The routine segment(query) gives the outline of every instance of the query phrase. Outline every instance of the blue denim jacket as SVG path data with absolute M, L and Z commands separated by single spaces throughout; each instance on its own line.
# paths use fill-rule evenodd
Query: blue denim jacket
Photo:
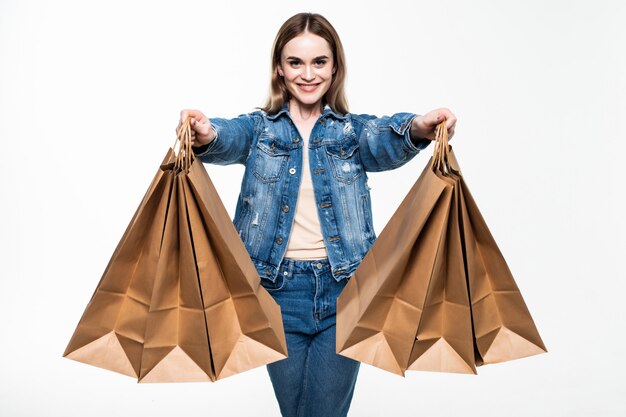
M 320 223 L 333 277 L 338 281 L 351 276 L 377 237 L 373 228 L 370 196 L 366 173 L 395 169 L 406 163 L 431 142 L 426 139 L 411 140 L 409 133 L 411 121 L 417 115 L 410 113 L 399 113 L 379 118 L 363 114 L 337 114 L 327 104 L 311 131 L 308 148 L 311 174 Z M 223 165 L 237 163 L 246 165 L 233 222 L 261 278 L 275 281 L 279 266 L 283 260 L 293 223 L 301 178 L 303 141 L 285 105 L 277 114 L 270 115 L 260 110 L 231 119 L 210 118 L 218 137 L 213 142 L 195 150 L 202 162 Z

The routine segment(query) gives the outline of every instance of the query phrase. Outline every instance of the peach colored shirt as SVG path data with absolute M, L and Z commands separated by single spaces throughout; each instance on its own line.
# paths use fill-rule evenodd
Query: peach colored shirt
M 306 260 L 319 259 L 327 257 L 327 253 L 323 239 L 314 195 L 308 156 L 308 137 L 303 136 L 304 141 L 303 146 L 303 163 L 302 178 L 299 190 L 293 227 L 285 256 L 287 258 Z

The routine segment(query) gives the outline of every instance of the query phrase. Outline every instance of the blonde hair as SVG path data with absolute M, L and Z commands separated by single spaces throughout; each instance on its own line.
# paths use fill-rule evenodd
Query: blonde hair
M 280 28 L 274 41 L 271 58 L 271 74 L 270 93 L 265 105 L 260 108 L 269 114 L 276 114 L 290 97 L 283 78 L 278 73 L 278 68 L 284 46 L 292 39 L 306 31 L 321 37 L 327 41 L 332 51 L 335 68 L 331 85 L 322 100 L 324 104 L 328 104 L 333 111 L 342 114 L 348 113 L 348 107 L 344 89 L 346 73 L 345 57 L 343 47 L 337 32 L 326 18 L 316 13 L 299 13 L 288 19 Z

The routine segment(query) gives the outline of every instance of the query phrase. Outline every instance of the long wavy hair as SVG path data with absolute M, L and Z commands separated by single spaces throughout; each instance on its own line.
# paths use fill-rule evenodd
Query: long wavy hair
M 327 41 L 333 54 L 335 69 L 330 87 L 322 99 L 323 105 L 328 104 L 333 111 L 342 114 L 348 113 L 348 107 L 344 89 L 346 73 L 345 57 L 343 47 L 337 32 L 327 19 L 317 13 L 299 13 L 288 19 L 280 28 L 274 41 L 271 58 L 271 76 L 270 93 L 265 105 L 260 108 L 269 114 L 276 114 L 282 107 L 291 97 L 286 87 L 284 80 L 278 73 L 283 48 L 290 40 L 303 33 L 308 32 L 321 37 Z

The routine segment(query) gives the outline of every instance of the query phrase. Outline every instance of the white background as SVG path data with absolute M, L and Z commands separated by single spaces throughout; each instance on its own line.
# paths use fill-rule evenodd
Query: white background
M 625 242 L 623 162 L 626 137 L 623 116 L 626 111 L 626 3 L 622 1 L 359 1 L 239 1 L 217 5 L 204 1 L 0 1 L 0 138 L 2 142 L 0 228 L 0 416 L 60 415 L 65 416 L 279 416 L 278 408 L 264 366 L 214 383 L 139 384 L 133 379 L 61 357 L 108 261 L 167 149 L 173 144 L 180 109 L 197 107 L 210 116 L 233 117 L 263 104 L 268 89 L 270 44 L 282 22 L 299 11 L 321 12 L 333 23 L 343 40 L 349 65 L 347 91 L 352 112 L 382 115 L 402 111 L 421 113 L 446 105 L 460 120 L 452 143 L 468 183 L 520 287 L 549 353 L 506 363 L 478 368 L 478 376 L 409 372 L 406 379 L 363 364 L 349 415 L 357 417 L 400 416 L 625 416 Z M 376 229 L 379 233 L 425 165 L 431 148 L 398 170 L 370 175 Z M 244 168 L 207 166 L 231 216 L 233 212 Z

